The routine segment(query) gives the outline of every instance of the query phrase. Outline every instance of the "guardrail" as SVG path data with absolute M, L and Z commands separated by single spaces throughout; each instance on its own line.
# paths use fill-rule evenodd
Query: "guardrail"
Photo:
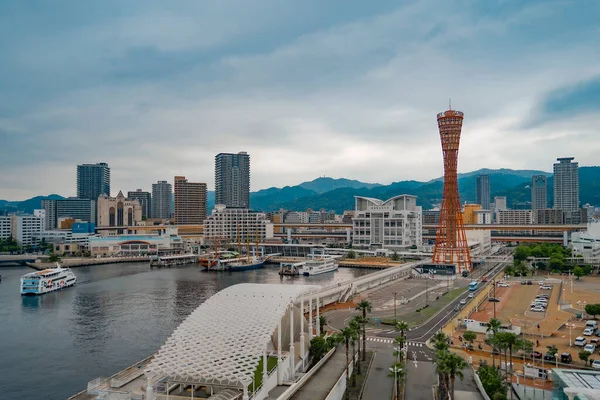
M 278 400 L 288 400 L 313 376 L 332 356 L 336 350 L 336 347 L 334 347 L 314 366 L 304 375 L 296 382 L 290 386 L 287 390 L 278 397 Z

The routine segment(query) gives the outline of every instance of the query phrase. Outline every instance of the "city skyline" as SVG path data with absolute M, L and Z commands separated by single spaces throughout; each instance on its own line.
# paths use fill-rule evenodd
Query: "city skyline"
M 275 3 L 259 2 L 248 8 L 233 0 L 224 8 L 204 4 L 151 4 L 146 2 L 106 3 L 101 7 L 56 3 L 48 7 L 14 3 L 0 4 L 0 31 L 12 39 L 0 44 L 5 59 L 0 75 L 0 129 L 2 170 L 0 199 L 21 200 L 42 193 L 76 194 L 71 186 L 74 165 L 95 160 L 108 162 L 113 172 L 111 186 L 126 191 L 140 187 L 149 190 L 151 183 L 182 174 L 197 182 L 207 182 L 212 191 L 213 155 L 242 148 L 252 155 L 252 190 L 311 180 L 318 176 L 346 177 L 383 184 L 406 179 L 428 180 L 441 176 L 442 166 L 436 127 L 430 116 L 445 107 L 450 96 L 455 107 L 466 112 L 459 173 L 484 167 L 549 170 L 549 155 L 573 154 L 582 165 L 593 165 L 600 143 L 594 134 L 598 105 L 600 55 L 593 51 L 600 4 L 589 2 L 586 7 L 571 7 L 563 2 L 487 3 L 474 7 L 458 7 L 440 0 L 430 0 L 398 5 L 393 2 L 347 2 L 344 7 L 322 2 Z M 242 8 L 244 13 L 233 15 L 227 10 Z

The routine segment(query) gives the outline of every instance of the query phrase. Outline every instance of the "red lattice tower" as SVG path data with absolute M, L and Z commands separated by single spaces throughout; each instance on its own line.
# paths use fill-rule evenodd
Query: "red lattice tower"
M 458 155 L 461 131 L 464 113 L 450 109 L 437 115 L 438 124 L 444 159 L 444 183 L 442 205 L 440 213 L 440 219 L 436 235 L 436 239 L 433 256 L 433 263 L 440 264 L 454 264 L 457 268 L 457 273 L 464 271 L 472 271 L 471 259 L 463 222 L 458 187 L 457 169 Z

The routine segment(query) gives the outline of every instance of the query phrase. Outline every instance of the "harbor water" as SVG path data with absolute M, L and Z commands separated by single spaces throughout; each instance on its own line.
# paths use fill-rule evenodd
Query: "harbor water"
M 155 352 L 183 319 L 208 298 L 223 288 L 240 283 L 313 284 L 325 286 L 366 274 L 372 271 L 342 268 L 335 272 L 309 277 L 279 277 L 277 266 L 267 266 L 262 269 L 243 272 L 206 272 L 196 265 L 172 268 L 152 269 L 145 263 L 125 263 L 94 266 L 73 269 L 79 281 L 75 287 L 37 297 L 22 297 L 19 293 L 19 278 L 33 269 L 22 267 L 0 268 L 0 371 L 0 398 L 8 400 L 64 399 L 86 388 L 87 382 L 101 376 L 107 377 Z

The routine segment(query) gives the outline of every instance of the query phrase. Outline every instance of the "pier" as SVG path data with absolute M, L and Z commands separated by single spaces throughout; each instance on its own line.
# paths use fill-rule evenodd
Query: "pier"
M 194 254 L 182 254 L 184 255 L 179 255 L 159 256 L 150 258 L 150 267 L 171 267 L 177 265 L 181 265 L 197 263 L 199 262 L 198 256 Z

